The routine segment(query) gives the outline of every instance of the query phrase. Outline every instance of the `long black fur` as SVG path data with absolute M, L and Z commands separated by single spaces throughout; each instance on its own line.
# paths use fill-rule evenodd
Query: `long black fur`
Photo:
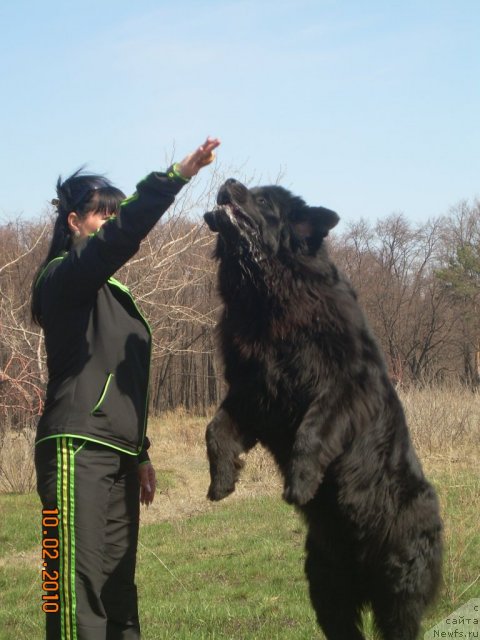
M 435 492 L 425 478 L 411 442 L 402 406 L 390 381 L 384 359 L 358 303 L 355 292 L 328 257 L 324 239 L 339 220 L 336 213 L 321 207 L 310 207 L 281 186 L 250 188 L 230 179 L 219 189 L 217 209 L 204 215 L 208 226 L 218 234 L 216 257 L 219 262 L 219 288 L 224 306 L 219 328 L 228 392 L 206 433 L 211 479 L 208 498 L 218 501 L 233 492 L 242 464 L 240 456 L 259 442 L 272 453 L 284 477 L 284 498 L 303 512 L 307 525 L 305 570 L 318 623 L 329 640 L 362 640 L 361 609 L 371 605 L 378 630 L 384 640 L 414 640 L 418 635 L 422 614 L 434 595 L 441 577 L 441 521 Z

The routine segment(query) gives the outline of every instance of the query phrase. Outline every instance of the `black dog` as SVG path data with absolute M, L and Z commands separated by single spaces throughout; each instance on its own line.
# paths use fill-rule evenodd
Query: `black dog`
M 219 288 L 224 304 L 219 330 L 229 391 L 206 432 L 211 479 L 208 498 L 218 501 L 233 492 L 242 463 L 239 456 L 259 442 L 271 451 L 285 479 L 284 498 L 301 509 L 308 525 L 305 569 L 318 622 L 329 640 L 362 640 L 360 626 L 362 607 L 370 605 L 382 637 L 387 640 L 414 640 L 419 631 L 422 612 L 434 596 L 441 574 L 441 524 L 436 494 L 425 478 L 410 439 L 402 407 L 387 374 L 385 362 L 351 288 L 327 256 L 324 239 L 339 220 L 337 214 L 322 207 L 308 207 L 304 201 L 277 185 L 250 189 L 235 180 L 228 180 L 219 191 L 217 209 L 204 215 L 209 228 L 218 233 L 216 257 L 219 261 Z

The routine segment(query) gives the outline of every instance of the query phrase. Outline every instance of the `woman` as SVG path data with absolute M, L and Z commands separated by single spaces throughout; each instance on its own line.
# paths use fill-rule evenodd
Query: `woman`
M 46 613 L 46 636 L 48 640 L 127 640 L 141 638 L 134 578 L 139 520 L 139 500 L 149 506 L 155 494 L 155 472 L 148 458 L 146 431 L 151 331 L 126 287 L 113 278 L 113 274 L 135 254 L 142 240 L 172 203 L 183 185 L 203 167 L 211 163 L 219 141 L 208 137 L 203 145 L 164 173 L 152 173 L 137 185 L 137 192 L 128 199 L 104 177 L 77 172 L 57 186 L 57 217 L 49 252 L 34 281 L 32 292 L 32 316 L 44 331 L 49 376 L 44 411 L 38 424 L 35 455 L 38 491 L 42 501 L 43 609 Z

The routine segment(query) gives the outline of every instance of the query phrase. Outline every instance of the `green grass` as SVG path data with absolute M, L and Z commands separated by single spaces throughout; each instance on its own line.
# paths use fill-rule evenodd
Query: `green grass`
M 40 522 L 41 514 L 41 504 L 36 494 L 26 495 L 0 495 L 0 560 L 29 551 L 37 544 L 41 544 Z
M 152 525 L 143 529 L 139 559 L 139 585 L 141 596 L 145 634 L 146 639 L 173 638 L 310 638 L 316 635 L 316 629 L 313 612 L 308 604 L 307 590 L 302 567 L 304 536 L 303 526 L 293 511 L 279 501 L 271 498 L 257 498 L 233 503 L 212 513 L 169 525 Z M 158 598 L 148 598 L 145 590 L 147 586 Z
M 303 574 L 304 529 L 300 518 L 278 498 L 259 497 L 223 503 L 209 513 L 182 520 L 141 526 L 137 581 L 139 592 L 144 640 L 181 639 L 205 640 L 282 639 L 309 639 L 322 637 L 317 629 Z M 4 496 L 0 497 L 0 640 L 35 640 L 42 637 L 43 617 L 40 608 L 40 505 L 36 496 Z M 442 502 L 446 527 L 445 584 L 438 601 L 425 620 L 424 629 L 428 629 L 470 599 L 480 594 L 480 535 L 478 525 L 478 500 L 480 481 L 471 471 L 450 475 L 445 473 L 434 478 Z

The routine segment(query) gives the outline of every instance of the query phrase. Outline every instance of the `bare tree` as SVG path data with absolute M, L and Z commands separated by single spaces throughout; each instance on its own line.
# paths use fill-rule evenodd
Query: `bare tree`
M 392 378 L 398 382 L 419 382 L 439 376 L 443 368 L 442 353 L 447 347 L 452 320 L 446 312 L 448 299 L 435 276 L 435 267 L 438 262 L 437 251 L 440 227 L 438 220 L 414 228 L 401 214 L 394 214 L 372 226 L 364 221 L 350 226 L 346 233 L 334 242 L 336 255 L 356 288 L 375 332 L 381 342 L 387 358 Z
M 43 223 L 36 224 L 17 220 L 0 227 L 0 419 L 0 445 L 8 429 L 20 430 L 33 424 L 42 407 L 43 387 L 45 376 L 44 361 L 41 346 L 42 342 L 40 331 L 31 326 L 29 315 L 29 306 L 31 277 L 38 259 L 38 255 L 46 239 L 47 224 Z
M 457 354 L 455 356 L 460 358 L 462 375 L 466 382 L 477 388 L 480 383 L 480 320 L 479 316 L 480 306 L 480 203 L 476 201 L 472 207 L 465 200 L 450 211 L 449 215 L 442 219 L 442 226 L 440 238 L 442 253 L 441 267 L 435 272 L 448 298 L 451 308 L 455 310 L 456 323 L 455 340 Z

